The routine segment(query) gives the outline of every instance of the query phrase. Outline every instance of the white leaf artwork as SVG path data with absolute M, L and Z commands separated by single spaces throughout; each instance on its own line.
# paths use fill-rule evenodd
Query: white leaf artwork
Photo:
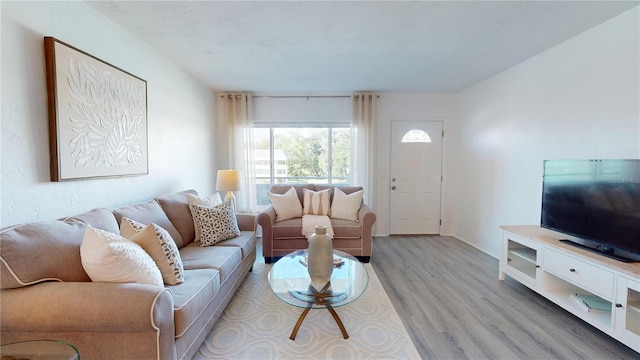
M 51 168 L 53 181 L 84 178 L 148 174 L 146 82 L 121 70 L 52 38 L 45 38 L 45 53 L 47 57 L 47 77 L 50 99 L 50 129 L 55 132 L 55 139 L 52 133 L 52 164 Z M 56 106 L 55 112 L 51 107 L 51 95 Z M 50 72 L 50 65 L 56 70 Z

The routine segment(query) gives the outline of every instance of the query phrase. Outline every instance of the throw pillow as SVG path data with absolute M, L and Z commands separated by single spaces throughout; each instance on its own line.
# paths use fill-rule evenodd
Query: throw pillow
M 358 214 L 360 208 L 363 200 L 364 190 L 360 190 L 347 195 L 340 189 L 336 187 L 334 191 L 334 195 L 331 207 L 331 217 L 334 218 L 350 220 L 355 221 L 359 221 Z
M 93 282 L 111 282 L 124 283 L 131 282 L 163 286 L 163 280 L 159 268 L 149 254 L 138 244 L 119 235 L 102 230 L 96 229 L 88 225 L 85 231 L 80 248 L 81 264 Z
M 195 204 L 208 207 L 212 207 L 221 204 L 222 202 L 220 195 L 217 192 L 205 198 L 201 197 L 191 194 L 187 194 L 187 199 L 192 216 L 194 224 L 195 234 L 195 241 L 200 241 L 200 233 L 193 215 L 194 211 L 191 205 Z
M 196 223 L 196 228 L 200 229 L 201 239 L 200 237 L 201 246 L 211 246 L 221 241 L 231 239 L 241 235 L 235 214 L 233 205 L 231 201 L 226 201 L 221 204 L 213 207 L 209 207 L 193 204 L 192 209 L 194 212 L 194 219 Z
M 268 194 L 271 204 L 275 211 L 276 215 L 275 223 L 276 222 L 299 217 L 303 216 L 303 209 L 300 203 L 298 196 L 294 187 L 291 187 L 288 191 L 283 194 L 275 194 L 268 191 Z
M 305 215 L 322 215 L 326 216 L 330 214 L 330 199 L 331 189 L 326 189 L 318 192 L 303 188 L 303 198 L 304 208 L 303 210 Z
M 121 235 L 125 236 L 124 233 L 132 233 L 127 238 L 141 246 L 153 259 L 161 272 L 164 284 L 171 285 L 176 285 L 184 282 L 184 270 L 183 265 L 178 248 L 171 236 L 166 230 L 156 224 L 150 224 L 146 226 L 123 216 L 121 227 Z
M 122 217 L 120 227 L 120 235 L 126 238 L 129 238 L 145 228 L 146 225 L 131 219 L 127 217 Z

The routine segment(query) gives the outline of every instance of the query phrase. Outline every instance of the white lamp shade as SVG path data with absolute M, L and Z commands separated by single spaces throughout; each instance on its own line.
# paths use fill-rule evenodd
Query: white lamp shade
M 218 170 L 217 173 L 216 187 L 216 191 L 238 191 L 240 188 L 240 174 L 238 170 Z

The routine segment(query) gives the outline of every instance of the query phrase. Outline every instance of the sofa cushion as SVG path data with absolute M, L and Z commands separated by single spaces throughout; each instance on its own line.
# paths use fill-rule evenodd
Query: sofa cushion
M 173 285 L 181 283 L 184 281 L 183 266 L 177 246 L 167 231 L 155 224 L 144 225 L 127 218 L 123 216 L 121 224 L 121 235 L 140 245 L 152 258 L 157 265 L 161 272 L 164 284 Z
M 219 194 L 217 192 L 207 197 L 201 197 L 191 194 L 187 194 L 187 199 L 193 220 L 195 231 L 195 237 L 194 241 L 200 241 L 201 236 L 200 231 L 197 225 L 194 215 L 193 205 L 199 205 L 207 207 L 211 207 L 222 204 L 222 201 Z
M 275 222 L 278 222 L 294 218 L 301 217 L 303 213 L 303 209 L 301 203 L 294 187 L 290 187 L 284 194 L 279 194 L 271 192 L 268 192 L 268 196 L 276 214 Z
M 302 217 L 283 221 L 276 223 L 274 223 L 272 228 L 273 234 L 273 239 L 283 239 L 302 238 Z
M 200 269 L 217 269 L 220 273 L 220 281 L 222 285 L 232 273 L 236 267 L 240 265 L 242 261 L 242 251 L 240 247 L 222 246 L 217 246 L 202 247 L 196 243 L 192 243 L 180 249 L 183 265 L 185 270 Z
M 199 229 L 201 246 L 211 246 L 221 241 L 231 239 L 240 235 L 240 231 L 238 227 L 237 220 L 234 211 L 234 207 L 232 201 L 227 201 L 213 207 L 208 207 L 195 204 L 190 205 L 197 229 Z
M 178 246 L 181 247 L 193 241 L 195 237 L 195 231 L 192 216 L 188 205 L 187 194 L 198 195 L 198 193 L 194 190 L 187 190 L 168 195 L 164 195 L 157 198 L 157 201 L 182 238 L 182 244 L 177 243 Z
M 149 200 L 149 201 L 141 203 L 130 205 L 113 210 L 117 223 L 121 223 L 122 217 L 126 217 L 133 220 L 146 225 L 154 223 L 167 230 L 179 248 L 183 246 L 183 238 L 171 222 L 157 201 L 153 200 Z
M 362 204 L 363 198 L 364 190 L 360 190 L 346 195 L 341 189 L 336 187 L 334 190 L 334 195 L 331 206 L 331 216 L 332 218 L 358 221 L 358 212 Z
M 175 337 L 177 338 L 183 335 L 189 328 L 194 323 L 220 291 L 220 276 L 218 271 L 214 269 L 193 269 L 191 270 L 185 270 L 185 281 L 181 284 L 168 287 L 172 293 L 174 301 L 174 309 Z
M 334 231 L 334 239 L 340 238 L 345 239 L 354 239 L 361 238 L 362 234 L 362 225 L 358 222 L 349 220 L 339 219 L 331 219 L 332 226 Z
M 317 215 L 328 216 L 330 213 L 330 201 L 331 189 L 327 189 L 319 191 L 315 191 L 307 189 L 303 189 L 304 198 L 303 201 L 303 214 L 308 215 Z
M 138 283 L 163 286 L 163 282 L 161 272 L 152 258 L 140 245 L 117 234 L 87 226 L 80 249 L 82 265 L 86 272 L 94 282 Z
M 232 239 L 227 240 L 219 242 L 216 246 L 230 246 L 239 247 L 242 251 L 242 258 L 243 260 L 248 257 L 255 248 L 257 239 L 256 240 L 255 232 L 251 231 L 241 231 L 241 235 Z
M 22 287 L 45 281 L 59 281 L 82 282 L 90 281 L 89 277 L 82 267 L 80 255 L 80 247 L 87 224 L 106 231 L 118 233 L 118 223 L 109 209 L 96 209 L 88 212 L 60 220 L 35 222 L 5 228 L 0 231 L 0 285 L 1 289 Z

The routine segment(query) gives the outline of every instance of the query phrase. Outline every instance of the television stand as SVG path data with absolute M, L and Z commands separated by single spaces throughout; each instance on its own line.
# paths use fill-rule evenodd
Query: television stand
M 566 239 L 559 239 L 558 241 L 562 243 L 566 244 L 583 249 L 603 256 L 623 262 L 627 262 L 628 263 L 632 262 L 636 262 L 639 260 L 632 259 L 624 256 L 616 255 L 615 250 L 610 247 L 608 251 L 606 249 L 600 250 L 599 249 L 582 244 Z
M 564 309 L 639 353 L 640 353 L 640 262 L 621 262 L 583 248 L 560 241 L 567 236 L 535 225 L 526 226 L 501 226 L 503 231 L 502 248 L 499 264 L 499 279 L 504 281 L 506 274 Z M 591 311 L 575 298 L 581 297 L 595 299 L 605 304 L 605 311 Z

